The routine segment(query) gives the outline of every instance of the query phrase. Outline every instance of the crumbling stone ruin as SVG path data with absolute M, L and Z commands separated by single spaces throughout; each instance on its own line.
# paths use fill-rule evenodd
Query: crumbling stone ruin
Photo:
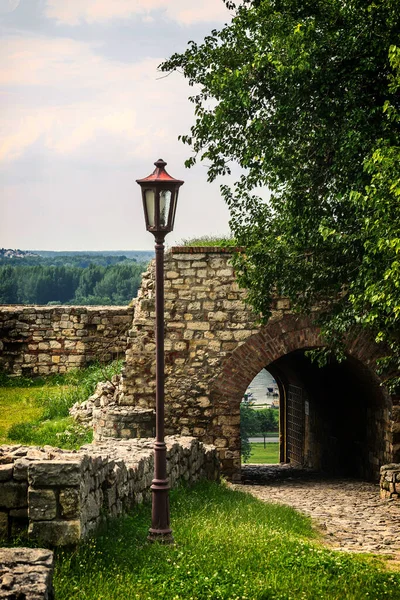
M 50 546 L 59 546 L 75 544 L 93 532 L 104 517 L 117 517 L 151 497 L 150 485 L 153 478 L 154 466 L 153 439 L 137 440 L 116 440 L 84 446 L 78 451 L 67 451 L 47 446 L 43 448 L 20 446 L 0 446 L 0 538 L 13 537 L 26 530 L 30 537 Z M 167 451 L 167 469 L 169 481 L 172 488 L 181 480 L 192 484 L 202 478 L 216 480 L 219 476 L 219 466 L 215 449 L 189 437 L 170 437 L 166 439 Z
M 265 366 L 277 380 L 281 399 L 281 461 L 334 474 L 343 474 L 378 480 L 380 467 L 388 463 L 400 461 L 400 413 L 399 398 L 388 393 L 377 375 L 376 362 L 384 350 L 356 328 L 348 332 L 346 343 L 347 360 L 320 369 L 304 355 L 308 349 L 321 347 L 324 343 L 312 318 L 292 313 L 287 299 L 276 298 L 269 324 L 260 327 L 257 317 L 246 303 L 246 291 L 238 287 L 231 263 L 232 253 L 222 248 L 177 247 L 168 252 L 165 259 L 165 296 L 166 430 L 168 434 L 193 435 L 205 443 L 216 445 L 223 473 L 234 481 L 240 480 L 240 403 L 250 382 Z M 91 401 L 103 403 L 101 421 L 109 424 L 102 429 L 101 436 L 125 437 L 134 427 L 117 426 L 116 406 L 140 414 L 139 409 L 149 411 L 155 407 L 155 341 L 154 337 L 155 297 L 154 265 L 151 264 L 142 281 L 136 304 L 122 375 L 112 394 L 101 391 Z M 110 418 L 107 422 L 107 403 L 110 407 Z

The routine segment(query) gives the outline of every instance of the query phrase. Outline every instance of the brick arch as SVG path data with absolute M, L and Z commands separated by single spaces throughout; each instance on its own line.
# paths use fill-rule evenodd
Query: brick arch
M 242 345 L 238 346 L 224 362 L 221 371 L 211 385 L 211 395 L 224 396 L 228 398 L 241 400 L 245 391 L 252 380 L 262 369 L 282 356 L 298 349 L 313 348 L 323 346 L 318 327 L 313 324 L 309 318 L 286 314 L 282 318 L 264 326 L 258 332 L 249 337 Z
M 288 313 L 262 327 L 239 346 L 223 361 L 220 371 L 210 385 L 210 397 L 214 411 L 211 429 L 212 440 L 219 449 L 223 470 L 229 477 L 238 478 L 240 471 L 240 403 L 248 386 L 256 375 L 264 368 L 295 351 L 321 347 L 325 345 L 318 328 L 311 317 L 298 316 Z M 354 329 L 349 332 L 345 344 L 345 350 L 353 365 L 355 370 L 364 371 L 371 384 L 379 388 L 379 378 L 376 374 L 376 360 L 382 355 L 383 349 L 375 343 L 362 331 Z M 382 397 L 387 399 L 386 408 L 391 404 L 389 395 L 383 390 Z
M 246 301 L 247 290 L 239 288 L 231 262 L 232 254 L 228 249 L 177 247 L 165 254 L 165 421 L 167 434 L 194 435 L 206 443 L 216 443 L 226 474 L 240 473 L 240 401 L 249 383 L 260 370 L 283 357 L 290 357 L 297 350 L 322 346 L 323 342 L 312 318 L 292 313 L 287 298 L 276 297 L 271 304 L 272 315 L 269 324 L 260 328 L 258 318 Z M 116 402 L 124 407 L 155 408 L 154 265 L 150 265 L 143 278 L 135 309 L 121 382 L 116 394 Z M 400 459 L 400 411 L 393 401 L 393 412 L 388 404 L 384 408 L 385 418 L 379 416 L 383 443 L 388 450 L 379 457 L 381 464 Z M 366 335 L 355 330 L 348 333 L 347 354 L 359 362 L 349 365 L 360 374 L 359 363 L 369 374 L 373 373 L 380 348 L 367 339 Z
M 283 317 L 260 328 L 259 332 L 251 336 L 241 345 L 237 347 L 223 363 L 220 372 L 211 385 L 211 394 L 233 398 L 240 400 L 252 379 L 264 368 L 281 357 L 296 350 L 308 349 L 322 347 L 326 345 L 321 337 L 319 327 L 315 325 L 311 317 L 297 316 L 290 314 L 284 314 Z M 380 380 L 376 373 L 376 360 L 383 355 L 382 347 L 377 344 L 364 332 L 354 328 L 348 334 L 345 343 L 345 352 L 373 372 L 375 378 Z

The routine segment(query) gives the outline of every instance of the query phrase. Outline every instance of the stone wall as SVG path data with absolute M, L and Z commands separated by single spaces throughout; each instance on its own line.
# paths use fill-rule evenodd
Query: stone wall
M 393 463 L 391 464 L 383 465 L 380 470 L 380 494 L 381 498 L 385 499 L 389 499 L 398 500 L 400 497 L 400 463 Z
M 200 438 L 204 443 L 215 443 L 226 472 L 230 466 L 234 471 L 240 469 L 239 407 L 227 407 L 227 414 L 219 417 L 219 436 L 209 430 L 215 413 L 210 391 L 212 380 L 221 368 L 224 359 L 239 345 L 258 330 L 255 317 L 244 302 L 246 292 L 238 287 L 230 261 L 231 253 L 219 248 L 174 248 L 165 255 L 165 365 L 166 431 L 170 434 L 193 435 Z M 129 333 L 126 361 L 117 401 L 120 405 L 147 408 L 155 408 L 155 345 L 154 330 L 155 308 L 154 279 L 154 262 L 142 277 L 142 285 L 139 291 L 132 329 Z
M 48 447 L 43 448 L 11 446 L 0 446 L 0 538 L 13 537 L 28 528 L 29 536 L 46 545 L 57 546 L 77 543 L 80 539 L 84 538 L 98 526 L 103 516 L 116 517 L 151 497 L 150 487 L 154 472 L 153 439 L 113 441 L 84 446 L 78 451 L 70 452 Z M 201 444 L 197 439 L 187 437 L 179 438 L 166 438 L 167 452 L 167 470 L 170 486 L 174 486 L 181 480 L 192 483 L 201 478 L 218 479 L 218 463 L 215 448 Z
M 246 290 L 239 289 L 231 262 L 233 252 L 220 248 L 176 247 L 165 254 L 165 413 L 167 434 L 193 435 L 205 443 L 212 443 L 217 447 L 223 473 L 235 480 L 240 480 L 240 403 L 246 388 L 263 367 L 271 368 L 282 358 L 295 352 L 323 346 L 324 342 L 312 317 L 292 313 L 287 298 L 275 298 L 272 308 L 272 315 L 268 323 L 262 327 L 246 301 Z M 114 393 L 113 402 L 123 407 L 155 409 L 155 275 L 153 262 L 143 277 L 139 292 L 120 385 Z M 354 381 L 360 381 L 358 392 L 367 398 L 369 385 L 362 386 L 361 378 L 356 375 L 362 367 L 370 374 L 377 387 L 376 399 L 368 398 L 368 440 L 363 441 L 363 461 L 369 470 L 368 477 L 377 477 L 381 464 L 397 460 L 400 455 L 400 435 L 393 430 L 394 416 L 400 422 L 400 413 L 393 411 L 395 402 L 382 388 L 376 374 L 376 361 L 384 350 L 360 330 L 348 331 L 346 351 L 354 366 Z M 325 403 L 323 382 L 314 394 L 315 402 L 310 402 L 310 419 L 318 420 L 319 416 L 313 407 Z M 309 436 L 306 458 L 312 461 L 317 452 L 315 445 Z M 294 381 L 293 374 L 288 372 L 284 388 Z M 283 426 L 280 435 L 285 436 L 287 432 Z M 299 361 L 298 368 L 301 376 L 302 367 Z
M 4 600 L 54 600 L 54 592 L 52 583 L 53 567 L 53 552 L 48 550 L 27 548 L 0 548 L 0 597 Z
M 0 368 L 14 375 L 46 375 L 52 373 L 63 373 L 74 368 L 81 367 L 94 360 L 109 361 L 117 357 L 123 357 L 127 348 L 126 343 L 127 333 L 131 325 L 134 313 L 134 307 L 122 306 L 93 307 L 61 306 L 0 306 Z

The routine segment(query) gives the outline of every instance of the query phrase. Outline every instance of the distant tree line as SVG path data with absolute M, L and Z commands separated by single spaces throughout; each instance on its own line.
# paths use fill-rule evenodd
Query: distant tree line
M 241 455 L 245 461 L 249 459 L 251 451 L 249 436 L 262 436 L 264 439 L 264 448 L 265 448 L 267 433 L 279 431 L 279 410 L 275 408 L 271 408 L 255 409 L 251 393 L 246 393 L 242 401 L 240 407 L 240 423 L 241 445 Z
M 108 266 L 130 261 L 135 262 L 148 262 L 149 259 L 142 261 L 138 261 L 134 258 L 129 259 L 124 255 L 99 254 L 91 253 L 67 253 L 65 254 L 56 252 L 52 253 L 49 252 L 49 256 L 31 255 L 27 253 L 23 256 L 8 257 L 3 255 L 0 249 L 0 266 L 55 266 L 76 267 L 85 268 L 92 264 L 100 266 Z
M 117 262 L 117 258 L 121 261 L 121 257 L 111 257 L 104 257 L 106 264 L 96 264 L 89 258 L 86 265 L 82 257 L 68 257 L 68 263 L 75 262 L 74 264 L 56 266 L 44 264 L 23 264 L 17 260 L 10 261 L 6 264 L 0 264 L 0 304 L 42 304 L 113 305 L 121 305 L 129 303 L 136 296 L 146 264 L 124 258 L 123 262 Z M 26 261 L 34 260 L 26 258 L 21 260 Z M 40 262 L 47 260 L 42 258 Z

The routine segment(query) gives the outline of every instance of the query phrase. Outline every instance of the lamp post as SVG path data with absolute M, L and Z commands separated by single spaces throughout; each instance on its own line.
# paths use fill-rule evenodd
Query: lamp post
M 166 234 L 173 230 L 179 189 L 184 182 L 173 178 L 165 171 L 166 162 L 160 159 L 155 164 L 155 169 L 152 174 L 145 178 L 136 180 L 141 187 L 146 227 L 155 237 L 156 273 L 156 439 L 154 449 L 154 478 L 151 485 L 152 495 L 152 525 L 149 531 L 148 540 L 166 543 L 173 543 L 172 531 L 170 527 L 169 502 L 169 483 L 167 478 L 166 459 L 166 447 L 164 439 L 164 242 Z

